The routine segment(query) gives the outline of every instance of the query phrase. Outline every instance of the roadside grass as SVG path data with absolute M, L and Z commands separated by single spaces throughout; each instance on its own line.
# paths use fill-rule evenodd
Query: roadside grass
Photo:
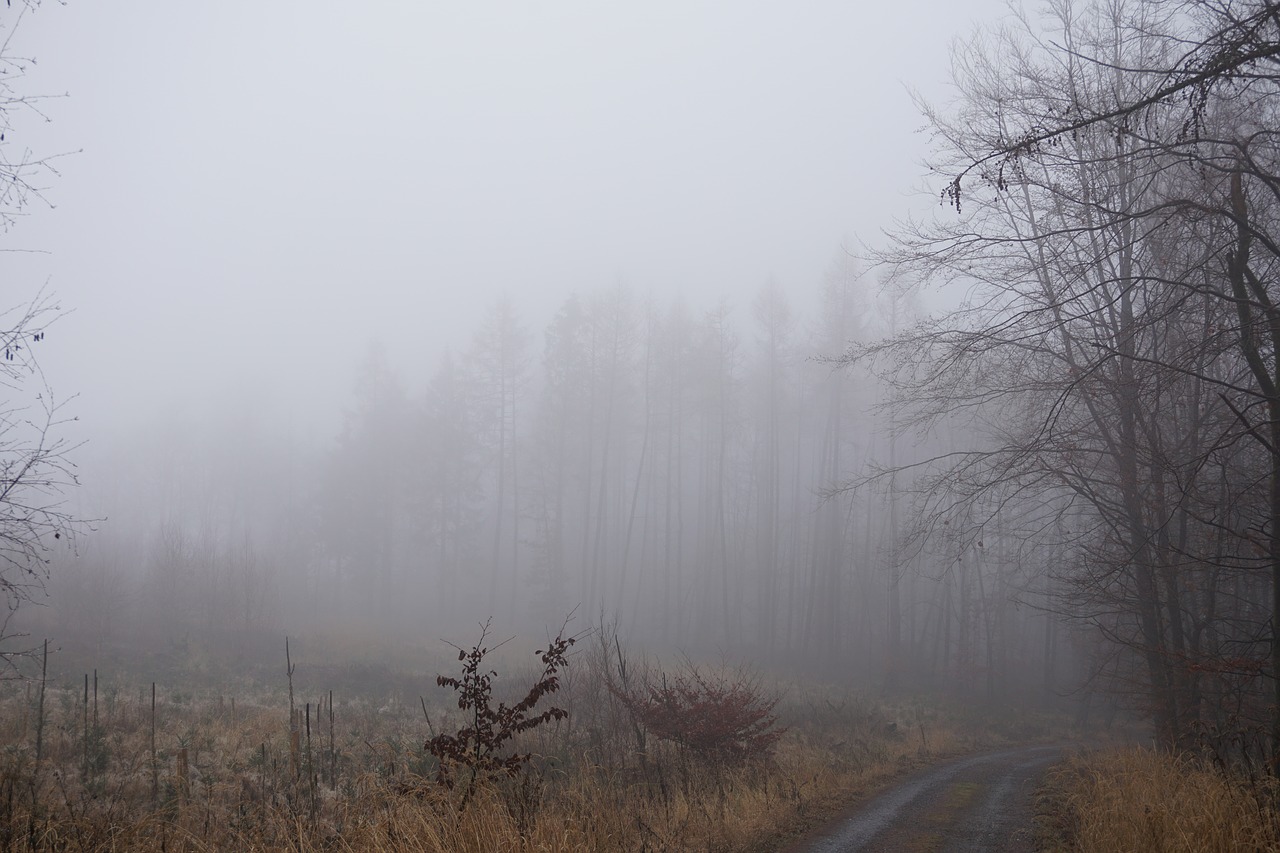
M 645 737 L 617 694 L 619 671 L 602 645 L 575 658 L 562 690 L 549 700 L 571 712 L 565 721 L 526 732 L 515 747 L 534 756 L 522 776 L 482 784 L 465 805 L 462 792 L 436 786 L 434 760 L 422 747 L 432 732 L 457 729 L 462 717 L 433 686 L 419 702 L 406 701 L 403 688 L 393 696 L 335 694 L 299 687 L 292 727 L 287 693 L 255 684 L 157 687 L 154 715 L 150 687 L 102 682 L 87 692 L 83 680 L 48 685 L 41 717 L 37 683 L 0 683 L 0 850 L 186 850 L 607 851 L 761 851 L 778 849 L 854 800 L 919 767 L 960 754 L 1049 733 L 1050 720 L 1028 714 L 986 719 L 918 699 L 889 704 L 825 686 L 756 682 L 756 688 L 778 698 L 775 712 L 786 731 L 769 755 L 741 763 L 707 760 L 676 744 Z M 661 676 L 653 665 L 631 665 L 630 678 Z M 529 684 L 527 673 L 500 678 L 509 690 Z M 518 671 L 506 658 L 494 665 L 504 672 Z
M 1280 786 L 1274 778 L 1252 779 L 1228 774 L 1189 754 L 1178 755 L 1142 747 L 1093 751 L 1073 756 L 1051 772 L 1041 793 L 1038 811 L 1040 849 L 1054 851 L 1129 851 L 1133 853 L 1168 853 L 1222 851 L 1280 851 Z

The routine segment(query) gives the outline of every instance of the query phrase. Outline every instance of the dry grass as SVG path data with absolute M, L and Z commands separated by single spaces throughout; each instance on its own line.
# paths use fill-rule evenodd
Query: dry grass
M 1142 748 L 1128 748 L 1089 753 L 1072 758 L 1050 775 L 1041 812 L 1053 825 L 1046 847 L 1064 851 L 1129 851 L 1133 853 L 1194 851 L 1201 853 L 1280 850 L 1280 789 L 1274 779 L 1252 781 L 1228 776 L 1194 758 Z
M 632 722 L 601 680 L 604 669 L 586 661 L 559 698 L 572 711 L 568 723 L 531 732 L 521 746 L 537 756 L 524 780 L 487 787 L 464 809 L 458 796 L 431 783 L 432 761 L 422 748 L 429 731 L 421 709 L 402 702 L 362 699 L 335 703 L 332 741 L 327 713 L 313 718 L 309 754 L 304 732 L 296 766 L 290 748 L 287 699 L 280 693 L 232 703 L 215 693 L 200 697 L 159 690 L 154 795 L 149 689 L 105 690 L 86 732 L 82 688 L 48 689 L 42 765 L 35 767 L 36 698 L 29 686 L 0 685 L 0 850 L 128 850 L 665 851 L 771 851 L 849 802 L 917 766 L 997 742 L 1000 737 L 920 703 L 891 708 L 818 688 L 789 689 L 777 710 L 787 731 L 770 759 L 741 767 L 709 766 L 665 743 L 648 742 L 641 754 Z M 188 773 L 179 779 L 179 751 L 186 749 Z M 449 725 L 440 708 L 433 708 L 434 725 Z

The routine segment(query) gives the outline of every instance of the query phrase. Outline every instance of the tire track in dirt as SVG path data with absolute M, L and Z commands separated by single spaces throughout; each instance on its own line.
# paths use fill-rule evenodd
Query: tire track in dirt
M 926 770 L 851 810 L 810 837 L 786 849 L 788 853 L 853 853 L 857 851 L 901 851 L 905 853 L 973 853 L 977 851 L 1032 852 L 1033 793 L 1050 765 L 1063 757 L 1064 745 L 1015 748 L 971 756 Z

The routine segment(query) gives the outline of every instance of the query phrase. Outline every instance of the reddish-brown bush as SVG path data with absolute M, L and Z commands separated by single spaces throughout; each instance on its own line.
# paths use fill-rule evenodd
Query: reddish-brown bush
M 656 681 L 646 681 L 640 693 L 620 696 L 642 725 L 657 738 L 674 742 L 705 761 L 718 764 L 735 764 L 766 757 L 786 730 L 776 727 L 777 717 L 772 712 L 779 698 L 767 695 L 754 678 L 740 674 L 731 677 L 707 675 L 689 666 L 683 673 Z

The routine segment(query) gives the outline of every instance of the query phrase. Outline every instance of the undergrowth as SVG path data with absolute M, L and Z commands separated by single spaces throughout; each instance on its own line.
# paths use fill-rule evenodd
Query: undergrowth
M 1280 786 L 1273 777 L 1246 777 L 1188 754 L 1176 754 L 1144 748 L 1102 750 L 1073 756 L 1052 771 L 1041 793 L 1038 821 L 1042 849 L 1056 851 L 1128 851 L 1132 853 L 1191 853 L 1195 851 L 1280 851 Z
M 919 700 L 892 707 L 841 690 L 768 684 L 734 670 L 678 668 L 667 673 L 653 663 L 629 661 L 615 635 L 598 630 L 570 660 L 562 638 L 541 651 L 539 668 L 521 672 L 507 659 L 487 667 L 483 640 L 463 655 L 462 676 L 440 676 L 444 687 L 414 702 L 300 692 L 293 722 L 281 693 L 243 697 L 157 688 L 154 707 L 149 686 L 117 684 L 104 676 L 100 692 L 78 684 L 49 685 L 39 714 L 38 684 L 0 684 L 0 850 L 196 850 L 235 849 L 451 851 L 741 851 L 772 850 L 861 793 L 871 791 L 916 766 L 992 743 L 990 736 Z M 681 735 L 673 714 L 646 715 L 645 707 L 677 702 L 699 735 Z M 662 684 L 682 686 L 683 694 L 663 694 Z M 492 736 L 477 753 L 477 730 Z M 476 702 L 487 703 L 479 726 Z M 554 708 L 538 705 L 554 693 Z

